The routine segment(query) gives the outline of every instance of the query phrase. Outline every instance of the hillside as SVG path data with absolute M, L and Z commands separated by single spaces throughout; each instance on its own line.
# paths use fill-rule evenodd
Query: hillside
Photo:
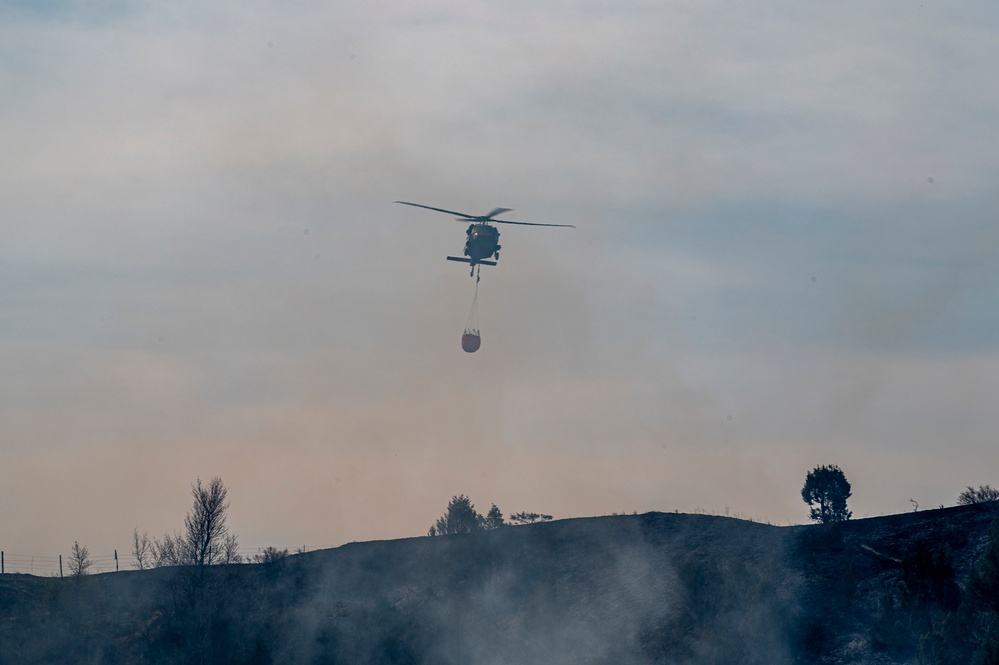
M 994 629 L 995 616 L 973 602 L 972 576 L 987 549 L 996 512 L 973 506 L 856 520 L 831 529 L 819 526 L 780 527 L 715 516 L 660 513 L 565 520 L 459 536 L 359 543 L 292 556 L 274 563 L 195 570 L 172 568 L 93 575 L 79 580 L 12 575 L 0 576 L 0 663 L 164 663 L 173 662 L 298 663 L 832 663 L 967 662 L 977 645 L 967 617 L 974 617 L 980 630 Z

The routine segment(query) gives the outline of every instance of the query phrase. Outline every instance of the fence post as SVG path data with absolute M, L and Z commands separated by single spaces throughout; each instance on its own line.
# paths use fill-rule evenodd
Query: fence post
M 0 551 L 0 574 L 4 574 L 4 555 L 3 551 Z
M 59 573 L 61 579 L 63 577 L 62 556 L 60 553 L 59 558 Z
M 114 552 L 114 556 L 116 568 L 116 572 L 120 571 L 119 570 L 119 565 L 117 551 L 115 548 Z

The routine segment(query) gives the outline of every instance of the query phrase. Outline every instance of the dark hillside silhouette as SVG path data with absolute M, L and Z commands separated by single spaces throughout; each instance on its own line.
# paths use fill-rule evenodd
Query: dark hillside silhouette
M 979 645 L 962 633 L 963 619 L 972 615 L 987 630 L 997 611 L 983 600 L 996 581 L 990 565 L 999 544 L 990 542 L 990 526 L 998 513 L 976 505 L 822 525 L 781 527 L 716 516 L 659 513 L 555 521 L 457 535 L 350 544 L 335 549 L 278 557 L 267 563 L 205 567 L 196 578 L 186 566 L 85 576 L 78 580 L 0 575 L 0 662 L 176 663 L 181 662 L 281 663 L 345 662 L 354 663 L 820 663 L 913 662 L 932 653 L 937 662 L 972 662 Z

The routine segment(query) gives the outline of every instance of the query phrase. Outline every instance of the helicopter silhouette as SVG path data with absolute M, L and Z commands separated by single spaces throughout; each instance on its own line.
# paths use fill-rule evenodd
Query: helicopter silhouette
M 470 276 L 474 275 L 476 265 L 487 265 L 494 266 L 498 260 L 500 247 L 499 242 L 500 233 L 492 224 L 509 224 L 531 226 L 562 227 L 576 228 L 574 225 L 562 224 L 546 224 L 494 219 L 496 215 L 511 211 L 512 209 L 499 207 L 484 215 L 474 215 L 403 201 L 394 201 L 397 203 L 436 211 L 457 216 L 455 220 L 463 222 L 471 222 L 466 231 L 466 242 L 464 248 L 464 257 L 446 256 L 447 260 L 468 263 L 471 267 Z

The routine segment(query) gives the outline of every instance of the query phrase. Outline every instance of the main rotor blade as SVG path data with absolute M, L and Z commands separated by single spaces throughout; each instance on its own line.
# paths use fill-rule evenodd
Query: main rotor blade
M 434 207 L 403 201 L 395 201 L 396 203 L 428 209 L 454 215 L 457 215 L 467 219 L 469 221 L 471 221 L 480 218 L 478 216 Z
M 575 225 L 533 223 L 492 219 L 493 216 L 504 212 L 508 212 L 512 210 L 507 208 L 497 208 L 485 216 L 472 215 L 455 211 L 433 207 L 415 203 L 402 201 L 394 201 L 397 203 L 436 211 L 462 217 L 457 221 L 470 222 L 501 223 L 507 224 L 550 227 L 562 227 L 575 228 Z
M 488 221 L 491 223 L 499 223 L 521 225 L 551 227 L 560 227 L 577 228 L 573 225 L 561 224 L 555 224 L 533 223 L 515 221 L 499 220 L 492 219 Z
M 512 211 L 512 209 L 499 207 L 482 217 L 484 219 L 490 219 L 496 215 L 506 212 Z

